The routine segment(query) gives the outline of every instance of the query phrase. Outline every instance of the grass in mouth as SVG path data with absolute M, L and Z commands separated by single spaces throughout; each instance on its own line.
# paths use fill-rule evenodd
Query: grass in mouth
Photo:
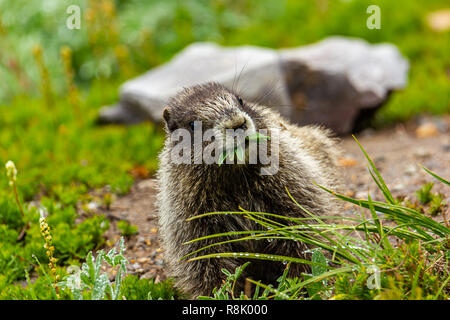
M 237 155 L 236 156 L 239 161 L 243 161 L 245 156 L 245 145 L 239 144 L 233 149 L 231 150 L 224 150 L 222 154 L 220 156 L 217 163 L 220 166 L 224 163 L 227 158 L 228 157 L 230 161 L 234 162 L 234 155 Z M 261 134 L 257 132 L 250 135 L 246 136 L 246 142 L 252 141 L 256 141 L 258 142 L 261 140 L 270 140 L 270 137 Z

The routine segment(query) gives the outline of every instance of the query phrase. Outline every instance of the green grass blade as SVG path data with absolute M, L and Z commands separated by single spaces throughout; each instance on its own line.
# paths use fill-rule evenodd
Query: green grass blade
M 392 252 L 392 247 L 388 239 L 385 235 L 382 224 L 382 222 L 379 218 L 373 206 L 372 200 L 371 199 L 370 194 L 368 194 L 368 199 L 369 209 L 371 213 L 379 233 L 380 237 L 380 245 L 382 244 L 385 249 L 389 251 L 387 252 Z
M 227 156 L 227 152 L 225 150 L 219 157 L 218 161 L 218 165 L 221 166 L 224 162 Z
M 419 164 L 419 166 L 420 166 L 428 173 L 438 180 L 447 185 L 450 186 L 450 182 L 443 178 L 439 176 L 435 173 L 430 170 Z
M 299 294 L 301 289 L 310 284 L 316 282 L 321 281 L 335 275 L 343 273 L 351 272 L 354 268 L 353 266 L 345 266 L 347 267 L 343 267 L 325 272 L 320 275 L 311 278 L 289 288 L 284 291 L 285 293 L 295 291 L 295 293 L 291 296 L 295 297 Z
M 193 261 L 202 259 L 215 258 L 226 258 L 224 257 L 238 258 L 251 259 L 264 260 L 296 263 L 312 265 L 319 266 L 324 268 L 328 270 L 332 268 L 330 266 L 308 260 L 300 258 L 296 258 L 287 256 L 276 255 L 260 253 L 236 252 L 226 252 L 222 253 L 216 253 L 204 255 L 192 258 L 187 261 Z
M 370 166 L 377 177 L 378 179 L 379 184 L 377 183 L 381 189 L 384 195 L 385 195 L 386 201 L 393 204 L 395 203 L 395 201 L 391 193 L 383 179 L 373 162 L 362 146 L 354 135 L 352 135 L 354 139 L 362 151 L 368 162 L 369 162 Z M 378 180 L 376 179 L 374 178 L 374 180 Z
M 450 229 L 444 225 L 414 210 L 394 204 L 384 203 L 372 201 L 372 203 L 376 211 L 384 213 L 389 217 L 406 223 L 414 221 L 416 223 L 411 225 L 412 228 L 423 236 L 424 239 L 429 240 L 433 239 L 432 235 L 426 232 L 423 228 L 428 229 L 440 237 L 450 233 Z M 354 199 L 330 190 L 325 187 L 319 185 L 319 187 L 341 199 L 355 204 L 361 207 L 369 208 L 368 200 Z

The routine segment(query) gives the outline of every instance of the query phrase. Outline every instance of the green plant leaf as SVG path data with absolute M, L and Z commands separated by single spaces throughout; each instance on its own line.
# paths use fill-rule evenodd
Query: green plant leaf
M 312 255 L 312 261 L 315 263 L 311 268 L 313 276 L 318 276 L 327 271 L 326 264 L 327 266 L 327 260 L 323 254 L 318 250 L 314 250 L 313 254 Z
M 243 161 L 244 159 L 244 148 L 240 145 L 238 145 L 235 150 L 235 151 L 237 158 L 239 161 Z
M 218 162 L 217 162 L 220 167 L 224 162 L 227 157 L 227 151 L 223 151 L 221 155 L 219 157 Z

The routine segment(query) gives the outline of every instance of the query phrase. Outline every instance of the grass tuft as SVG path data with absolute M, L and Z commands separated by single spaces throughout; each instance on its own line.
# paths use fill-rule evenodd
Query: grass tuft
M 239 212 L 213 212 L 197 216 L 189 219 L 206 219 L 212 215 L 234 214 L 254 221 L 263 226 L 265 230 L 229 232 L 202 237 L 191 241 L 200 241 L 213 238 L 225 238 L 225 240 L 208 245 L 183 257 L 192 260 L 218 258 L 239 258 L 246 260 L 260 259 L 264 260 L 308 264 L 312 266 L 312 274 L 302 274 L 300 278 L 284 280 L 282 290 L 277 290 L 256 280 L 246 279 L 256 286 L 264 290 L 263 298 L 280 299 L 448 299 L 450 294 L 448 283 L 450 275 L 449 261 L 450 229 L 446 223 L 436 221 L 417 210 L 403 205 L 393 198 L 386 184 L 371 159 L 355 138 L 366 158 L 374 181 L 385 197 L 385 202 L 373 201 L 369 194 L 367 200 L 354 199 L 335 192 L 322 186 L 324 190 L 349 203 L 357 205 L 362 211 L 369 210 L 371 217 L 317 217 L 304 210 L 311 217 L 307 219 L 286 217 L 270 213 L 250 212 L 243 209 Z M 220 252 L 204 255 L 199 254 L 205 249 L 216 245 L 251 240 L 266 241 L 280 239 L 287 241 L 302 241 L 310 247 L 313 253 L 311 260 L 260 253 L 236 252 Z M 220 299 L 229 297 L 225 292 L 231 293 L 225 285 L 216 289 L 208 299 Z M 429 184 L 418 193 L 427 199 L 431 188 Z M 343 223 L 327 223 L 327 218 L 337 219 Z M 238 299 L 251 299 L 248 294 L 241 293 Z M 296 225 L 290 225 L 286 222 L 296 222 Z M 441 181 L 447 181 L 434 174 Z M 194 258 L 189 258 L 192 254 L 197 254 Z M 312 219 L 315 223 L 307 223 Z M 228 278 L 232 275 L 228 270 Z M 302 207 L 293 199 L 298 206 Z

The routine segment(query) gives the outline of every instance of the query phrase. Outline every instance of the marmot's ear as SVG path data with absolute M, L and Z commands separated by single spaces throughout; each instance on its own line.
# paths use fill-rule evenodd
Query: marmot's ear
M 175 130 L 177 128 L 176 124 L 173 120 L 171 116 L 171 111 L 169 107 L 166 107 L 163 111 L 163 117 L 166 123 L 168 129 L 171 131 Z

